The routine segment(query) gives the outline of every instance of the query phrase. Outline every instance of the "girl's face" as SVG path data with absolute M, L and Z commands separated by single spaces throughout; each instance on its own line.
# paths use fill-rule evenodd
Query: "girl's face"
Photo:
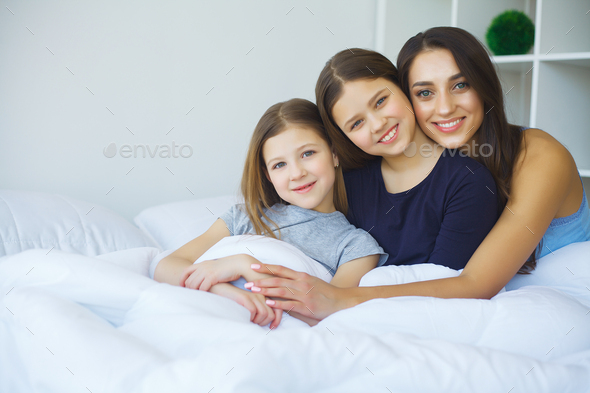
M 403 153 L 406 148 L 414 139 L 416 124 L 409 100 L 395 84 L 384 78 L 371 79 L 362 79 L 345 83 L 343 87 L 343 93 L 332 109 L 332 115 L 335 122 L 348 138 L 357 146 L 368 154 L 385 157 L 390 156 L 397 156 Z
M 268 178 L 281 198 L 290 204 L 324 213 L 330 213 L 335 211 L 333 200 L 333 187 L 335 179 L 335 168 L 338 164 L 338 159 L 324 140 L 313 130 L 300 126 L 289 126 L 286 130 L 275 136 L 270 138 L 264 143 L 262 151 Z
M 448 148 L 456 148 L 468 142 L 478 130 L 483 121 L 484 111 L 484 105 L 476 91 L 469 85 L 459 69 L 450 51 L 446 49 L 438 49 L 423 52 L 416 56 L 411 66 L 408 77 L 410 89 L 410 94 L 417 120 L 419 124 L 426 134 L 440 144 Z

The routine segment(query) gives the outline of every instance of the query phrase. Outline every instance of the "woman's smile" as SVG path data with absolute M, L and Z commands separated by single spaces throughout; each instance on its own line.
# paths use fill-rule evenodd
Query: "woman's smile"
M 465 117 L 458 117 L 460 118 L 456 118 L 449 120 L 444 120 L 433 122 L 432 123 L 436 128 L 442 132 L 447 132 L 445 133 L 453 132 L 460 128 L 463 124 L 462 124 Z

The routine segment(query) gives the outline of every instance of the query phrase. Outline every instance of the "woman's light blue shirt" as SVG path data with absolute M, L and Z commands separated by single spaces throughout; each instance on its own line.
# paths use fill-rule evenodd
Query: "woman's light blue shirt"
M 550 225 L 542 239 L 540 244 L 541 250 L 537 255 L 538 259 L 571 243 L 587 241 L 590 240 L 590 211 L 585 190 L 583 190 L 583 198 L 580 206 L 577 212 L 569 216 L 560 218 L 555 218 L 551 221 Z

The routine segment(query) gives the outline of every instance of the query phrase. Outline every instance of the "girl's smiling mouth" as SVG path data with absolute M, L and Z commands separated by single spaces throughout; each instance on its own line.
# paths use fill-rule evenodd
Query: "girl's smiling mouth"
M 316 183 L 318 181 L 314 181 L 314 182 L 309 183 L 299 187 L 298 187 L 292 190 L 295 192 L 300 193 L 305 193 L 311 190 Z
M 398 134 L 397 132 L 399 127 L 399 123 L 398 123 L 386 132 L 384 136 L 378 141 L 378 143 L 387 144 L 392 142 L 396 139 Z

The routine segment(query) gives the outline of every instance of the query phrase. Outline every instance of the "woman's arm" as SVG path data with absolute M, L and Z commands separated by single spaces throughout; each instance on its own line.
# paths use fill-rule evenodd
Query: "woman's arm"
M 174 285 L 180 285 L 180 279 L 185 269 L 190 266 L 202 255 L 210 248 L 218 242 L 224 237 L 230 236 L 230 233 L 225 223 L 222 219 L 218 219 L 205 233 L 184 245 L 174 252 L 160 261 L 156 267 L 154 274 L 154 280 Z
M 305 274 L 274 266 L 269 266 L 276 278 L 256 281 L 253 286 L 262 288 L 260 294 L 288 299 L 284 301 L 276 301 L 273 307 L 293 310 L 306 316 L 321 319 L 334 312 L 374 298 L 385 298 L 399 296 L 429 296 L 443 298 L 477 298 L 488 299 L 495 295 L 517 272 L 535 248 L 566 199 L 580 183 L 575 164 L 568 151 L 550 136 L 539 134 L 537 129 L 526 140 L 527 153 L 521 153 L 514 170 L 509 201 L 499 220 L 470 259 L 460 276 L 456 277 L 390 286 L 353 288 L 337 288 Z M 287 285 L 293 292 L 283 290 Z M 267 271 L 264 264 L 261 271 Z

